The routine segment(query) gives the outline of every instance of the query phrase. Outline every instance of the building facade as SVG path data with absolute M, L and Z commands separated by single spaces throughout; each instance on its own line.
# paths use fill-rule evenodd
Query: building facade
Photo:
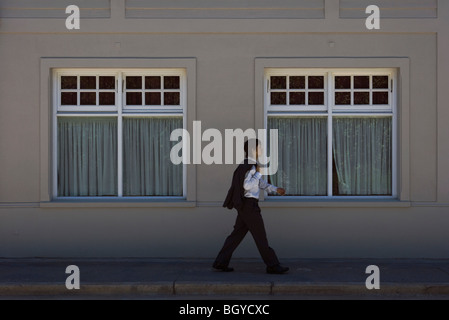
M 277 129 L 278 140 L 266 146 L 278 159 L 278 169 L 269 181 L 286 189 L 287 196 L 264 195 L 260 202 L 271 246 L 284 258 L 449 258 L 449 72 L 449 2 L 444 0 L 375 0 L 179 1 L 110 0 L 30 1 L 0 0 L 0 249 L 0 257 L 214 257 L 233 225 L 236 212 L 222 207 L 236 165 L 216 148 L 211 152 L 212 142 L 224 147 L 226 130 Z M 186 129 L 190 136 L 188 163 L 173 163 L 169 157 L 178 142 L 169 140 L 175 129 Z M 235 257 L 259 257 L 250 234 L 235 253 Z M 372 4 L 380 9 L 379 29 L 372 29 L 375 11 L 365 11 Z M 72 4 L 80 9 L 79 29 L 74 28 L 76 11 L 65 11 Z

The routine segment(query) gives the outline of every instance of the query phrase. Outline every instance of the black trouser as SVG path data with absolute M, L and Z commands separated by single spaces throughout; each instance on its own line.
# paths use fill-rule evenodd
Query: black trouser
M 238 211 L 237 218 L 232 233 L 227 238 L 215 261 L 215 264 L 219 264 L 227 267 L 234 251 L 244 238 L 248 231 L 250 231 L 254 239 L 260 254 L 263 260 L 268 267 L 272 267 L 280 263 L 273 249 L 269 247 L 263 220 L 257 199 L 249 198 L 245 198 L 242 209 Z

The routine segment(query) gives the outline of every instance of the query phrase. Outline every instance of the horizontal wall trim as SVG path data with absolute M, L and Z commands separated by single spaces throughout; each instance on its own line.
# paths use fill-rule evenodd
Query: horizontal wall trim
M 167 201 L 148 201 L 136 202 L 116 201 L 108 202 L 104 201 L 90 202 L 84 201 L 80 202 L 70 201 L 55 201 L 53 202 L 12 202 L 0 203 L 0 209 L 17 208 L 182 208 L 205 207 L 222 207 L 223 201 L 175 201 L 171 202 Z M 316 201 L 293 201 L 283 200 L 281 201 L 269 200 L 259 202 L 261 208 L 355 208 L 397 208 L 420 207 L 449 207 L 449 203 L 425 202 L 393 201 L 344 201 L 338 200 Z
M 369 5 L 375 5 L 379 7 L 381 19 L 410 18 L 438 18 L 438 4 L 437 0 L 397 0 L 393 1 L 389 0 L 340 0 L 340 18 L 347 19 L 366 19 L 369 15 L 365 11 Z
M 277 0 L 276 2 L 265 0 L 249 0 L 245 1 L 235 0 L 192 0 L 188 1 L 176 0 L 153 1 L 135 0 L 127 0 L 125 3 L 125 18 L 158 19 L 164 18 L 169 19 L 233 19 L 314 19 L 318 18 L 324 19 L 324 15 L 325 5 L 324 0 Z
M 65 11 L 67 6 L 74 4 L 78 6 L 80 10 L 80 18 L 111 18 L 111 9 L 110 0 L 79 0 L 75 2 L 71 0 L 48 0 L 44 1 L 32 0 L 0 0 L 0 18 L 66 18 L 69 16 Z

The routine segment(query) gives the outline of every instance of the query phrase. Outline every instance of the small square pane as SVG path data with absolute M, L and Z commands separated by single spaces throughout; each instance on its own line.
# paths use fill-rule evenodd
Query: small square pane
M 126 89 L 142 89 L 142 77 L 140 76 L 127 76 L 126 79 Z
M 115 89 L 115 86 L 116 80 L 114 76 L 100 76 L 99 79 L 99 89 Z
M 335 95 L 335 105 L 350 105 L 351 103 L 351 93 L 349 92 L 336 92 Z
M 290 76 L 289 81 L 289 88 L 292 89 L 305 89 L 305 76 Z
M 178 92 L 165 92 L 164 95 L 164 105 L 180 105 L 180 93 Z
M 83 89 L 96 89 L 96 76 L 81 76 L 80 79 L 80 88 Z
M 335 79 L 335 89 L 351 89 L 351 77 L 349 76 L 336 76 Z
M 178 76 L 164 76 L 164 89 L 179 89 L 180 87 L 180 77 Z
M 270 87 L 272 89 L 286 89 L 286 76 L 271 76 Z
M 354 92 L 354 105 L 369 105 L 369 92 Z
M 289 104 L 292 105 L 305 105 L 305 92 L 290 92 L 290 100 Z
M 146 92 L 145 95 L 145 105 L 161 105 L 161 93 L 159 92 Z
M 324 77 L 322 76 L 309 76 L 308 79 L 308 88 L 311 89 L 323 89 L 324 87 Z
M 80 95 L 80 105 L 96 105 L 96 93 L 94 92 L 81 92 Z
M 62 76 L 61 79 L 61 89 L 77 89 L 77 76 Z
M 308 104 L 311 105 L 324 105 L 324 92 L 309 92 L 308 95 Z
M 100 92 L 99 95 L 99 105 L 115 105 L 115 93 L 113 92 Z
M 127 92 L 126 95 L 126 104 L 129 105 L 142 105 L 142 93 L 140 92 Z
M 286 92 L 271 92 L 271 105 L 286 105 Z
M 62 92 L 61 95 L 61 105 L 77 105 L 77 93 L 75 92 Z
M 159 76 L 146 76 L 145 79 L 145 89 L 161 89 L 161 77 Z
M 389 103 L 389 96 L 388 92 L 373 92 L 373 104 L 376 105 L 388 105 Z
M 370 88 L 369 77 L 370 76 L 354 76 L 354 88 L 357 89 L 368 89 Z
M 373 89 L 387 89 L 389 88 L 388 83 L 389 77 L 387 76 L 373 76 Z

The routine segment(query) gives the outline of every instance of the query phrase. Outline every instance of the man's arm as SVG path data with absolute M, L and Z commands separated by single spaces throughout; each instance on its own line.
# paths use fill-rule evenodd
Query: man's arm
M 245 190 L 249 190 L 257 186 L 259 186 L 259 180 L 261 179 L 261 175 L 258 171 L 257 173 L 255 166 L 254 166 L 246 173 L 243 186 Z
M 259 171 L 255 172 L 259 175 L 259 188 L 265 190 L 270 193 L 273 192 L 283 195 L 285 194 L 285 190 L 282 188 L 277 187 L 271 184 L 270 184 L 262 178 L 261 179 L 261 175 Z M 259 166 L 256 168 L 259 169 Z

